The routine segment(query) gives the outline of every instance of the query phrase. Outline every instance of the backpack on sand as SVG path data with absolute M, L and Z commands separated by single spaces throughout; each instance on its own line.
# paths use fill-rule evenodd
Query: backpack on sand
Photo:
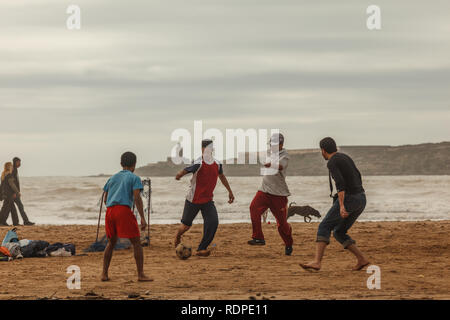
M 19 241 L 18 236 L 16 232 L 17 228 L 14 228 L 7 232 L 4 238 L 1 246 L 3 246 L 4 247 L 7 243 L 12 242 L 17 242 Z

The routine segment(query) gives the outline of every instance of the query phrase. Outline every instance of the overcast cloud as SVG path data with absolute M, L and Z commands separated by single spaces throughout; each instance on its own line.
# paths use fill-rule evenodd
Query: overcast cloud
M 113 172 L 119 169 L 120 152 L 131 150 L 137 152 L 139 165 L 165 159 L 174 143 L 170 141 L 171 132 L 178 127 L 193 130 L 193 120 L 203 120 L 204 128 L 279 128 L 285 135 L 287 148 L 315 148 L 319 140 L 326 135 L 334 136 L 340 145 L 405 144 L 450 140 L 450 32 L 450 1 L 377 1 L 221 0 L 104 1 L 100 0 L 17 0 L 0 3 L 0 133 L 1 137 L 0 162 L 4 162 L 17 155 L 23 159 L 22 175 L 82 175 Z M 382 12 L 382 31 L 369 31 L 366 27 L 366 7 L 372 4 L 380 5 Z M 81 6 L 82 30 L 69 32 L 66 27 L 66 9 L 71 3 Z

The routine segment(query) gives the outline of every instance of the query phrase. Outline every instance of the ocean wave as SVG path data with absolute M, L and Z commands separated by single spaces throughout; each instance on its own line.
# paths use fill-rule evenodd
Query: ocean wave
M 71 220 L 75 221 L 80 220 L 88 220 L 93 221 L 98 220 L 98 214 L 92 214 L 94 213 L 89 214 L 87 211 L 86 214 L 80 214 L 74 215 L 73 213 L 65 212 L 66 213 L 62 212 L 58 214 L 57 219 L 60 220 Z M 103 215 L 102 214 L 104 220 L 104 213 Z
M 86 207 L 78 205 L 74 205 L 72 206 L 68 206 L 61 208 L 62 211 L 79 212 L 98 212 L 99 210 L 99 208 L 93 207 Z
M 101 194 L 101 188 L 97 187 L 82 188 L 72 187 L 58 187 L 60 188 L 56 188 L 47 190 L 49 192 L 57 194 L 65 193 L 69 193 L 82 192 L 91 193 L 93 192 Z
M 450 176 L 418 177 L 367 177 L 364 181 L 367 197 L 367 207 L 358 221 L 400 221 L 435 220 L 450 219 L 450 205 L 448 201 L 450 193 L 445 186 L 450 185 Z M 76 223 L 82 223 L 95 224 L 98 218 L 99 200 L 102 192 L 101 187 L 105 181 L 94 178 L 82 178 L 59 177 L 55 178 L 23 178 L 23 202 L 28 215 L 37 223 L 50 222 L 55 224 Z M 242 178 L 233 176 L 230 183 L 237 197 L 235 202 L 231 205 L 227 203 L 228 197 L 226 190 L 219 183 L 214 194 L 215 202 L 221 222 L 244 221 L 249 222 L 249 206 L 261 181 L 260 177 Z M 186 191 L 189 181 L 178 182 L 173 179 L 163 178 L 153 178 L 152 182 L 154 189 L 152 195 L 152 218 L 154 222 L 160 221 L 178 223 L 183 211 Z M 328 193 L 328 180 L 322 177 L 289 177 L 288 184 L 293 195 L 289 198 L 289 202 L 296 201 L 297 205 L 310 205 L 317 209 L 324 217 L 331 206 L 331 199 L 327 197 Z M 198 223 L 203 222 L 200 212 L 197 218 Z M 268 219 L 275 221 L 271 214 Z M 299 217 L 298 221 L 304 220 Z M 104 210 L 102 216 L 104 220 Z M 295 217 L 292 221 L 297 221 Z M 144 207 L 146 202 L 144 198 Z

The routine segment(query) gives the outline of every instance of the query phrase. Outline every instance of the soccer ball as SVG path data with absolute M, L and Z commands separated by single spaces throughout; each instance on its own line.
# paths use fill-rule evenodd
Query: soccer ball
M 189 247 L 181 243 L 176 247 L 176 255 L 177 255 L 179 259 L 185 260 L 189 258 L 192 254 L 192 250 L 191 247 Z

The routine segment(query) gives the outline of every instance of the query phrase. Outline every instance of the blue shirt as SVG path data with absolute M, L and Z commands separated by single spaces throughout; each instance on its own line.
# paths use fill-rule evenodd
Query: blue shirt
M 140 178 L 129 170 L 122 170 L 110 178 L 104 186 L 103 190 L 108 193 L 107 198 L 106 206 L 111 207 L 117 205 L 124 205 L 132 208 L 134 198 L 133 195 L 133 191 L 138 189 L 142 191 L 143 186 Z

